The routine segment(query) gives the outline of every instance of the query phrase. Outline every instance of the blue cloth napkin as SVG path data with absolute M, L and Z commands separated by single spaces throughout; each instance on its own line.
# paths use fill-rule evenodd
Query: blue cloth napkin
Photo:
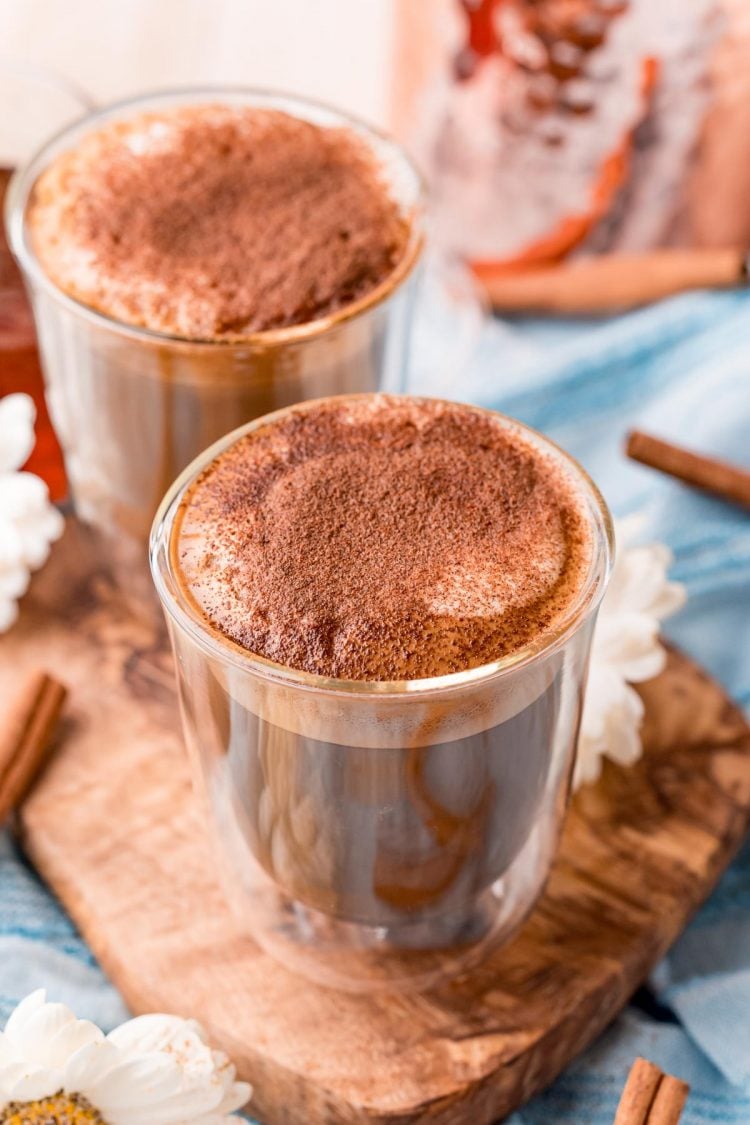
M 579 458 L 599 482 L 616 515 L 643 513 L 647 533 L 669 544 L 676 554 L 673 576 L 688 584 L 689 604 L 668 626 L 668 635 L 706 666 L 745 707 L 750 707 L 750 516 L 624 460 L 621 451 L 624 432 L 634 425 L 750 465 L 750 296 L 733 293 L 686 295 L 616 319 L 598 322 L 492 321 L 484 327 L 470 364 L 465 364 L 465 347 L 453 347 L 450 317 L 422 315 L 417 336 L 417 353 L 440 357 L 441 363 L 417 363 L 409 389 L 499 408 L 550 434 Z M 708 902 L 631 1005 L 589 1051 L 575 1061 L 549 1090 L 509 1118 L 509 1125 L 610 1125 L 630 1064 L 639 1053 L 692 1083 L 692 1091 L 683 1120 L 688 1125 L 750 1123 L 750 846 L 738 858 Z M 30 869 L 10 839 L 0 836 L 0 1023 L 22 995 L 39 986 L 107 1029 L 127 1017 L 125 1008 L 64 912 Z

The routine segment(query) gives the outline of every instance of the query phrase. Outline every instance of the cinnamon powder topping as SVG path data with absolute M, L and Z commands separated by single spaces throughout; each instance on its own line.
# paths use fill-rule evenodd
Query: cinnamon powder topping
M 173 543 L 181 581 L 215 630 L 250 651 L 296 669 L 343 679 L 383 681 L 437 676 L 480 666 L 513 652 L 553 626 L 579 592 L 589 567 L 592 547 L 582 497 L 566 468 L 519 431 L 484 411 L 436 401 L 372 395 L 335 399 L 301 406 L 239 439 L 208 466 L 184 496 Z
M 28 215 L 34 249 L 50 279 L 75 299 L 125 323 L 194 339 L 241 338 L 258 331 L 304 323 L 325 315 L 366 295 L 391 273 L 404 253 L 408 227 L 386 186 L 373 152 L 352 129 L 322 127 L 276 110 L 218 105 L 169 108 L 110 123 L 84 137 L 77 147 L 59 156 L 37 181 Z

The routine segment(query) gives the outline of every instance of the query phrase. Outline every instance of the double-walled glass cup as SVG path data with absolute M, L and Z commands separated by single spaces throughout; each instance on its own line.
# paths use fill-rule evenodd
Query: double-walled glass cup
M 9 189 L 6 213 L 10 244 L 23 271 L 33 304 L 50 409 L 62 446 L 76 510 L 83 519 L 122 540 L 145 543 L 158 503 L 177 474 L 208 445 L 244 422 L 294 402 L 332 394 L 400 388 L 404 378 L 415 281 L 423 243 L 423 192 L 419 175 L 403 151 L 387 137 L 338 111 L 301 98 L 252 90 L 205 88 L 163 93 L 123 102 L 96 113 L 58 135 L 15 177 Z M 74 300 L 49 279 L 35 254 L 28 226 L 29 206 L 38 177 L 59 154 L 72 148 L 90 131 L 144 113 L 209 103 L 277 109 L 321 125 L 351 129 L 370 146 L 409 229 L 404 252 L 394 271 L 372 292 L 329 315 L 297 326 L 254 333 L 241 341 L 190 340 L 121 323 Z
M 611 568 L 613 545 L 611 519 L 599 493 L 579 465 L 550 442 L 512 420 L 496 415 L 501 424 L 519 429 L 576 482 L 591 531 L 591 561 L 577 597 L 556 625 L 520 651 L 486 666 L 437 678 L 385 683 L 330 679 L 282 666 L 245 650 L 212 628 L 180 581 L 177 557 L 181 504 L 187 490 L 213 459 L 241 436 L 286 415 L 282 411 L 233 432 L 197 459 L 173 485 L 158 512 L 151 539 L 151 570 L 164 609 L 174 651 L 185 736 L 199 789 L 205 796 L 217 842 L 227 894 L 243 927 L 275 958 L 320 982 L 350 989 L 429 984 L 464 967 L 513 932 L 530 911 L 548 876 L 569 792 L 593 625 Z

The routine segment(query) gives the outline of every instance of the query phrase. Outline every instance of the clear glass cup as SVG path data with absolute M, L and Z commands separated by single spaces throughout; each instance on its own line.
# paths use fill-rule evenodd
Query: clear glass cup
M 208 445 L 240 424 L 288 404 L 332 394 L 401 387 L 404 381 L 412 303 L 423 242 L 423 186 L 415 168 L 396 142 L 347 115 L 305 99 L 255 90 L 203 88 L 159 93 L 118 103 L 88 117 L 49 142 L 11 182 L 5 211 L 11 247 L 23 271 L 32 299 L 51 415 L 61 441 L 76 510 L 83 519 L 115 537 L 121 551 L 130 540 L 142 554 L 158 503 L 175 476 Z M 361 136 L 372 149 L 410 230 L 404 255 L 394 271 L 372 293 L 329 315 L 301 325 L 256 333 L 241 342 L 212 341 L 198 342 L 126 325 L 85 306 L 65 294 L 46 275 L 34 253 L 26 223 L 27 208 L 36 180 L 51 161 L 91 130 L 143 112 L 208 102 L 279 109 L 325 126 L 347 127 Z
M 517 653 L 486 666 L 437 678 L 385 683 L 330 679 L 287 668 L 244 650 L 211 628 L 180 584 L 175 564 L 175 523 L 185 491 L 210 462 L 240 436 L 285 415 L 285 410 L 237 430 L 196 459 L 169 490 L 157 515 L 151 539 L 151 568 L 173 645 L 185 735 L 198 788 L 206 798 L 227 895 L 241 924 L 267 951 L 289 967 L 325 984 L 352 990 L 425 985 L 456 973 L 514 931 L 529 912 L 547 879 L 567 801 L 594 618 L 610 572 L 613 551 L 612 522 L 601 495 L 577 463 L 546 439 L 507 418 L 503 424 L 520 428 L 580 484 L 594 543 L 591 565 L 576 601 L 555 628 Z

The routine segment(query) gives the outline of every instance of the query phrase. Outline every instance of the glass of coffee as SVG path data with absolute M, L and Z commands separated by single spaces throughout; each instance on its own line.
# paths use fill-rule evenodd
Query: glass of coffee
M 352 989 L 427 984 L 454 973 L 513 932 L 531 909 L 547 877 L 566 806 L 594 618 L 610 572 L 613 548 L 611 520 L 600 494 L 581 468 L 559 448 L 526 427 L 494 412 L 441 400 L 377 394 L 334 397 L 276 412 L 235 431 L 198 458 L 169 490 L 155 521 L 151 544 L 152 571 L 172 638 L 187 745 L 216 830 L 228 894 L 245 926 L 274 957 L 321 982 Z
M 195 89 L 143 97 L 110 107 L 61 132 L 12 180 L 7 203 L 8 236 L 32 297 L 51 413 L 62 444 L 76 509 L 83 519 L 123 540 L 144 544 L 159 501 L 176 475 L 206 446 L 240 424 L 285 405 L 324 395 L 400 386 L 406 359 L 411 302 L 423 243 L 423 185 L 404 152 L 388 138 L 337 111 L 299 98 L 241 89 Z

